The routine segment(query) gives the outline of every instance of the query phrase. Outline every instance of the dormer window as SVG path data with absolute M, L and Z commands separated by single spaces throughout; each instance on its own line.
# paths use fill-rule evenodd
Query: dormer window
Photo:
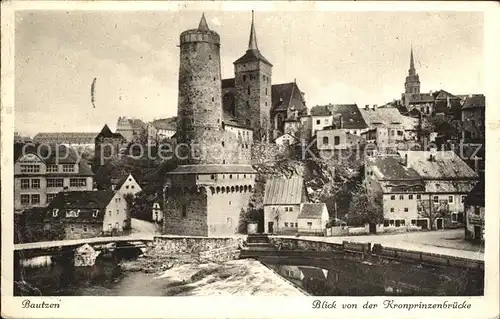
M 92 217 L 96 218 L 98 216 L 99 210 L 95 209 L 94 211 L 93 209 Z
M 53 209 L 52 211 L 52 215 L 53 217 L 57 217 L 58 215 L 58 213 L 59 209 Z

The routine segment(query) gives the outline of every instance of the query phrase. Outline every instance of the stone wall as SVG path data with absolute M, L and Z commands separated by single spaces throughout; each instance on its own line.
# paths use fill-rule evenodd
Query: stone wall
M 218 237 L 209 238 L 205 237 L 185 236 L 180 237 L 163 235 L 153 237 L 153 244 L 152 249 L 158 251 L 164 251 L 170 254 L 198 254 L 202 252 L 212 251 L 223 248 L 230 247 L 237 247 L 240 238 Z
M 181 34 L 179 73 L 178 108 L 177 130 L 178 134 L 177 139 L 180 143 L 197 143 L 207 154 L 186 161 L 191 164 L 203 163 L 214 164 L 221 163 L 220 149 L 215 149 L 211 146 L 219 146 L 223 137 L 222 118 L 220 52 L 219 35 L 213 31 L 189 30 Z M 192 157 L 193 152 L 187 153 Z
M 164 214 L 163 234 L 185 235 L 204 236 L 208 236 L 207 217 L 207 196 L 205 192 L 191 192 L 175 191 L 168 194 L 165 205 Z M 185 210 L 185 216 L 183 216 L 183 210 Z
M 290 238 L 270 237 L 270 242 L 273 246 L 278 247 L 282 250 L 297 250 L 320 251 L 343 251 L 343 245 L 334 243 L 330 243 L 318 241 L 313 241 L 294 238 Z
M 102 224 L 86 224 L 86 230 L 84 229 L 84 225 L 79 223 L 68 223 L 64 225 L 65 235 L 65 239 L 69 240 L 74 239 L 91 238 L 100 236 L 103 230 Z

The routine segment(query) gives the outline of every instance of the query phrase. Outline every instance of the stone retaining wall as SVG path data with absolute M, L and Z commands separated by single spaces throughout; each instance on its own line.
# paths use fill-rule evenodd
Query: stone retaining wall
M 282 250 L 299 250 L 322 251 L 342 251 L 344 246 L 340 244 L 317 241 L 304 240 L 296 238 L 290 238 L 270 237 L 269 239 L 271 244 L 276 247 Z
M 166 253 L 179 254 L 199 254 L 200 252 L 209 251 L 229 246 L 233 247 L 238 246 L 239 238 L 225 237 L 208 237 L 186 236 L 182 237 L 163 235 L 153 237 L 153 249 L 163 251 Z

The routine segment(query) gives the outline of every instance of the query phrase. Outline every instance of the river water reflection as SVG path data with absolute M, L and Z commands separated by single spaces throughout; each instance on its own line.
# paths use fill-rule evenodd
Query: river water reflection
M 394 262 L 375 264 L 359 261 L 288 258 L 275 258 L 269 257 L 260 260 L 281 276 L 309 294 L 319 296 L 379 296 L 402 295 L 425 296 L 465 296 L 482 295 L 484 288 L 484 272 L 461 269 L 432 268 Z M 57 261 L 48 266 L 35 268 L 27 267 L 17 269 L 15 278 L 17 282 L 14 286 L 14 295 L 85 296 L 167 296 L 167 288 L 170 283 L 165 279 L 158 279 L 156 274 L 149 274 L 141 272 L 123 272 L 119 265 L 120 258 L 100 258 L 96 260 L 95 265 L 90 267 L 73 267 L 68 270 L 68 266 Z

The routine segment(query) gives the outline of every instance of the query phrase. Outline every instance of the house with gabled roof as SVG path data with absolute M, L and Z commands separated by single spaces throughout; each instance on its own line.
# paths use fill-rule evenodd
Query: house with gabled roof
M 328 127 L 344 130 L 347 134 L 348 133 L 360 136 L 363 130 L 367 130 L 368 126 L 359 109 L 356 104 L 329 104 L 327 105 L 318 105 L 311 108 L 310 113 L 312 120 L 312 135 L 315 135 L 318 130 L 322 130 Z
M 329 214 L 327 207 L 325 203 L 301 203 L 299 212 L 297 220 L 298 220 L 298 233 L 302 234 L 319 235 L 324 235 L 326 229 L 326 225 L 330 219 Z
M 266 181 L 263 205 L 264 205 L 264 217 L 265 231 L 268 233 L 297 233 L 298 223 L 298 215 L 300 211 L 300 205 L 305 202 L 309 202 L 306 188 L 302 177 L 292 177 L 290 178 L 272 178 Z
M 131 220 L 127 210 L 127 203 L 120 192 L 107 191 L 91 191 L 69 192 L 62 192 L 57 195 L 47 208 L 46 215 L 46 221 L 49 225 L 62 224 L 65 230 L 65 239 L 74 239 L 87 238 L 108 235 L 118 235 L 127 234 L 131 226 Z
M 131 173 L 127 174 L 129 175 L 124 175 L 118 178 L 111 179 L 111 186 L 113 191 L 115 191 L 119 192 L 124 195 L 126 194 L 130 194 L 134 195 L 143 190 L 137 181 Z
M 404 229 L 410 226 L 418 226 L 427 229 L 429 222 L 426 218 L 420 218 L 418 210 L 418 201 L 423 198 L 425 190 L 425 184 L 422 178 L 414 169 L 410 168 L 404 160 L 398 156 L 380 156 L 367 159 L 365 169 L 365 185 L 372 197 L 379 197 L 382 205 L 384 220 L 384 227 L 391 229 Z
M 399 155 L 407 161 L 408 167 L 416 171 L 419 176 L 424 180 L 425 190 L 421 200 L 418 204 L 419 214 L 430 216 L 431 229 L 438 229 L 462 226 L 464 222 L 464 202 L 466 197 L 477 182 L 479 177 L 477 173 L 470 167 L 453 151 L 441 151 L 432 150 L 428 151 L 400 151 Z

